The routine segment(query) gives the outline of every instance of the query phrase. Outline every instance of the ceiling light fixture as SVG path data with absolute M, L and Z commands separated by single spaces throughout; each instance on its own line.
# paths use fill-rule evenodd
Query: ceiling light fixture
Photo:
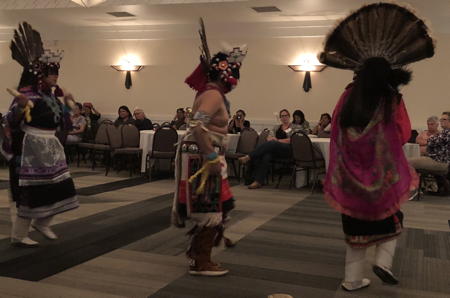
M 91 7 L 97 5 L 106 1 L 107 0 L 70 0 L 75 3 L 86 8 Z

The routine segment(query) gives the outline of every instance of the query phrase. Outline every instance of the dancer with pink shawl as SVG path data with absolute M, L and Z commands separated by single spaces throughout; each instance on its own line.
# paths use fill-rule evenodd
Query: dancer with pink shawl
M 355 70 L 354 82 L 348 86 L 338 102 L 333 115 L 330 149 L 330 160 L 324 187 L 325 197 L 331 206 L 341 212 L 343 229 L 346 237 L 347 246 L 345 276 L 342 288 L 348 291 L 353 291 L 369 286 L 370 280 L 363 277 L 366 249 L 370 245 L 376 245 L 376 254 L 373 272 L 384 282 L 390 284 L 398 283 L 391 270 L 396 244 L 396 238 L 401 234 L 403 217 L 400 207 L 401 203 L 408 199 L 410 192 L 417 187 L 418 181 L 416 174 L 410 167 L 404 155 L 402 147 L 410 137 L 411 127 L 408 115 L 401 95 L 398 91 L 398 87 L 409 82 L 412 73 L 400 68 L 409 63 L 434 56 L 434 45 L 422 20 L 418 19 L 412 12 L 395 4 L 379 3 L 365 6 L 352 14 L 341 22 L 326 39 L 324 51 L 320 55 L 320 62 L 334 67 Z

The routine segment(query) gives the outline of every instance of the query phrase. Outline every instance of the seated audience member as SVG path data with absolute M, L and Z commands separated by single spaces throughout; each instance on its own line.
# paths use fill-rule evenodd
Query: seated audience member
M 249 185 L 249 189 L 261 188 L 269 171 L 271 161 L 276 158 L 289 158 L 292 154 L 290 144 L 290 137 L 296 130 L 300 130 L 302 126 L 290 123 L 290 114 L 285 108 L 279 112 L 279 114 L 281 125 L 276 125 L 270 133 L 266 142 L 260 145 L 251 153 L 239 159 L 243 163 L 250 162 L 249 170 L 251 177 L 254 181 Z
M 94 140 L 95 136 L 98 126 L 98 120 L 100 119 L 101 115 L 94 107 L 92 103 L 86 102 L 84 103 L 83 104 L 83 110 L 82 115 L 85 117 L 86 121 L 86 129 L 84 134 L 84 138 L 89 141 L 90 140 Z
M 116 126 L 128 124 L 134 124 L 134 120 L 130 111 L 128 107 L 124 105 L 122 106 L 120 106 L 118 110 L 118 118 L 115 120 L 114 125 Z
M 146 118 L 145 114 L 143 110 L 144 109 L 136 108 L 135 107 L 134 113 L 135 121 L 135 125 L 138 129 L 139 131 L 144 130 L 153 130 L 153 125 L 150 119 Z
M 331 130 L 331 118 L 330 114 L 326 113 L 325 113 L 321 115 L 319 122 L 313 129 L 311 133 L 320 137 L 322 136 L 325 137 L 329 137 Z
M 228 128 L 228 133 L 232 134 L 236 134 L 241 132 L 244 128 L 250 128 L 250 122 L 247 120 L 245 120 L 246 115 L 245 111 L 241 110 L 236 111 L 236 112 L 232 119 L 229 123 Z
M 421 155 L 427 155 L 426 150 L 427 152 L 427 147 L 428 139 L 432 136 L 437 135 L 439 132 L 439 128 L 438 130 L 439 124 L 439 120 L 437 116 L 432 116 L 427 119 L 427 124 L 428 130 L 425 130 L 420 133 L 416 138 L 416 143 L 420 145 L 420 151 Z
M 186 129 L 186 125 L 187 125 L 186 121 L 187 121 L 185 112 L 183 108 L 178 108 L 176 112 L 176 114 L 173 120 L 170 124 L 174 129 L 178 130 L 182 129 Z
M 72 130 L 69 131 L 67 137 L 66 142 L 67 144 L 71 144 L 78 143 L 82 141 L 82 138 L 86 128 L 86 118 L 83 116 L 81 114 L 82 105 L 79 103 L 75 103 L 75 104 L 72 110 L 71 120 L 72 124 Z
M 448 195 L 450 192 L 450 184 L 448 180 L 448 173 L 450 161 L 450 112 L 444 112 L 441 117 L 440 120 L 442 131 L 436 135 L 429 137 L 427 145 L 427 156 L 423 156 L 418 158 L 409 159 L 411 166 L 419 170 L 425 170 L 435 175 L 439 188 L 439 193 L 443 195 Z
M 299 130 L 307 134 L 311 133 L 310 132 L 310 125 L 308 121 L 306 121 L 304 113 L 300 110 L 295 110 L 293 114 L 293 125 L 297 125 L 295 126 L 299 128 L 294 129 L 297 130 L 295 131 Z

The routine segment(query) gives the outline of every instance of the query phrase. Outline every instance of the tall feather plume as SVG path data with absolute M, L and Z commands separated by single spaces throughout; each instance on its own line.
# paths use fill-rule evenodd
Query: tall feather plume
M 207 41 L 206 32 L 204 22 L 202 18 L 200 18 L 199 21 L 200 22 L 200 26 L 199 33 L 202 45 L 200 49 L 201 51 L 201 59 L 203 64 L 209 69 L 211 58 L 211 56 Z
M 390 64 L 392 68 L 398 68 L 404 65 L 434 56 L 434 43 L 423 20 L 419 19 L 410 9 L 391 3 L 376 3 L 364 6 L 351 14 L 339 23 L 335 29 L 328 35 L 325 41 L 324 51 L 319 56 L 319 60 L 323 63 L 337 68 L 357 70 L 369 57 L 384 57 Z
M 18 30 L 14 30 L 14 36 L 11 42 L 10 47 L 13 59 L 17 61 L 18 63 L 24 67 L 28 67 L 30 63 L 36 62 L 41 56 L 44 52 L 43 45 L 40 34 L 35 30 L 27 23 L 23 22 L 24 23 L 20 24 Z

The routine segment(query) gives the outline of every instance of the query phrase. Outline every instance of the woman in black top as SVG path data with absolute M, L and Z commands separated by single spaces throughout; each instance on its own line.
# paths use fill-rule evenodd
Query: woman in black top
M 124 105 L 119 107 L 118 112 L 119 117 L 115 120 L 114 125 L 116 126 L 128 124 L 134 124 L 134 120 L 130 111 L 128 107 Z
M 285 108 L 279 112 L 281 124 L 275 126 L 267 138 L 267 142 L 261 144 L 253 151 L 247 155 L 239 159 L 242 163 L 250 162 L 249 171 L 250 178 L 253 182 L 249 185 L 249 189 L 261 188 L 270 169 L 270 162 L 275 158 L 289 158 L 292 154 L 290 143 L 290 137 L 296 130 L 300 129 L 300 125 L 293 124 L 290 120 L 290 113 Z

